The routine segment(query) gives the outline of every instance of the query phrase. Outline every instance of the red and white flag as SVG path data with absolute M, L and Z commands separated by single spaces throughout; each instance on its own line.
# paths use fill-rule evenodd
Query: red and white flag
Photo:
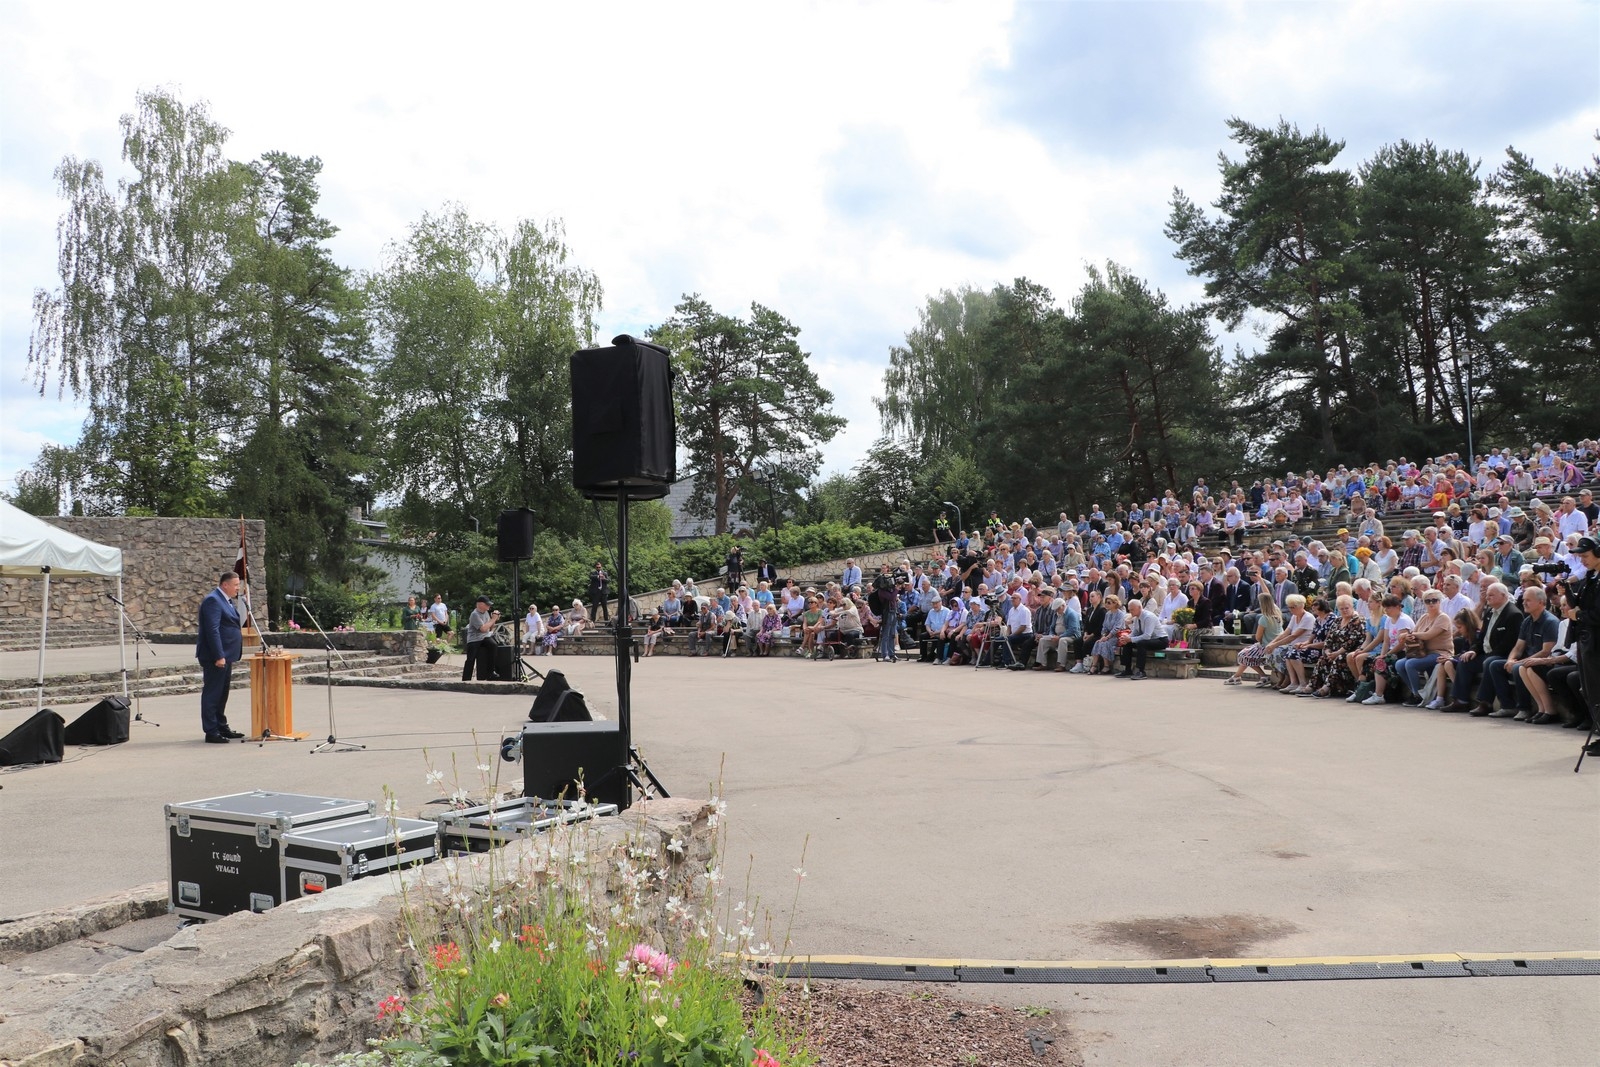
M 240 541 L 238 553 L 234 566 L 235 573 L 239 576 L 242 587 L 242 597 L 246 609 L 244 626 L 249 627 L 254 627 L 253 614 L 253 607 L 251 602 L 246 540 L 245 518 L 241 515 L 240 524 Z

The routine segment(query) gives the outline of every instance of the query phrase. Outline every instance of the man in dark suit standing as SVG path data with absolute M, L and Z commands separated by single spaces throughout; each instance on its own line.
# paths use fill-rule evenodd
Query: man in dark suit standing
M 217 587 L 202 600 L 199 608 L 198 627 L 199 633 L 196 654 L 202 668 L 201 718 L 206 743 L 224 743 L 245 736 L 229 727 L 226 717 L 226 707 L 230 690 L 233 665 L 242 656 L 242 631 L 240 617 L 233 603 L 239 591 L 240 577 L 232 570 L 221 573 Z

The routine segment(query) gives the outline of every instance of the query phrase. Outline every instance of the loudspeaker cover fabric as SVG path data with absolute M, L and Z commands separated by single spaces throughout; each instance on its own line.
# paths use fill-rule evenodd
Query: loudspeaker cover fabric
M 631 500 L 663 497 L 676 477 L 676 427 L 672 393 L 673 371 L 667 349 L 620 334 L 609 347 L 577 351 L 571 358 L 573 457 L 573 484 L 591 499 L 614 499 L 625 493 Z

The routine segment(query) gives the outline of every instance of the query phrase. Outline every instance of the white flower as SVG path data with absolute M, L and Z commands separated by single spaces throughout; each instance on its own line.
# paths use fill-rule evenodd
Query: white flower
M 457 789 L 451 793 L 450 798 L 453 803 L 464 805 L 467 801 L 469 797 L 466 789 Z
M 708 883 L 712 885 L 717 885 L 721 880 L 721 876 L 720 867 L 712 867 L 707 872 L 705 877 Z
M 428 784 L 437 786 L 443 783 L 444 779 L 444 775 L 442 771 L 435 769 L 430 769 L 426 775 L 426 780 Z
M 682 855 L 684 851 L 684 842 L 677 837 L 673 837 L 667 846 L 668 851 Z
M 615 973 L 619 976 L 626 977 L 630 972 L 630 963 L 626 958 L 618 962 Z
M 487 774 L 491 769 L 490 765 L 486 763 L 481 763 L 476 766 L 477 771 L 482 774 Z
M 491 953 L 496 953 L 500 950 L 501 944 L 500 940 L 496 937 L 489 943 L 488 948 Z
M 386 798 L 384 806 L 386 814 L 393 815 L 399 811 L 399 805 L 397 799 L 391 796 Z
M 806 871 L 802 868 L 799 867 L 792 869 L 797 876 L 797 880 L 803 880 L 806 876 Z

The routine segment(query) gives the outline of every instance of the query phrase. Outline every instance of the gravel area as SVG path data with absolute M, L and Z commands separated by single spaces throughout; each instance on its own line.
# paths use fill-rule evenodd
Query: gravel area
M 959 1000 L 933 986 L 890 986 L 851 982 L 813 982 L 808 991 L 795 984 L 777 991 L 779 1011 L 810 1034 L 821 1067 L 1009 1067 L 1013 1065 L 1075 1067 L 1083 1062 L 1072 1048 L 1065 1026 L 1044 1009 L 1016 1009 Z

